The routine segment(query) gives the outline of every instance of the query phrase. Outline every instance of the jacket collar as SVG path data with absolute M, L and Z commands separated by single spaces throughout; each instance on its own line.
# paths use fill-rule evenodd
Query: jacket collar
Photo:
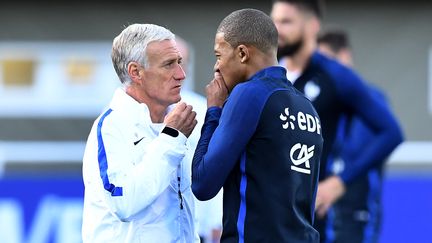
M 131 119 L 132 122 L 137 123 L 143 123 L 152 124 L 150 116 L 150 112 L 148 106 L 144 103 L 140 103 L 126 93 L 123 88 L 117 88 L 115 92 L 112 100 L 109 106 L 115 111 L 121 113 L 122 117 L 128 118 L 126 119 Z

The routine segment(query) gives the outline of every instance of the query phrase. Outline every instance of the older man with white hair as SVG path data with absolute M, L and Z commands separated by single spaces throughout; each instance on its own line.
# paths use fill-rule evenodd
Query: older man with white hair
M 194 200 L 191 190 L 191 153 L 188 138 L 197 124 L 196 115 L 191 106 L 181 101 L 180 89 L 185 76 L 184 70 L 180 64 L 182 57 L 176 45 L 174 34 L 165 28 L 150 24 L 133 24 L 124 29 L 114 40 L 111 54 L 114 67 L 124 87 L 117 89 L 107 110 L 97 118 L 89 135 L 83 161 L 83 175 L 85 187 L 84 210 L 82 231 L 84 242 L 198 242 L 198 237 L 194 225 Z M 172 104 L 177 104 L 172 109 L 168 109 Z

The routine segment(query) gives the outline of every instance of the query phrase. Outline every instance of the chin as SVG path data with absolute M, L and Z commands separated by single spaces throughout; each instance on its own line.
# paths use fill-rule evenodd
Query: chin
M 181 101 L 181 95 L 179 94 L 177 94 L 173 100 L 173 103 L 179 103 L 177 102 Z

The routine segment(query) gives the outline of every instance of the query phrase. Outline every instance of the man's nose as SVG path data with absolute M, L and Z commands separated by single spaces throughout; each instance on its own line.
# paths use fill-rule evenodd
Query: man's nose
M 178 65 L 178 67 L 175 73 L 175 79 L 179 80 L 183 80 L 187 77 L 186 76 L 185 72 L 181 65 Z

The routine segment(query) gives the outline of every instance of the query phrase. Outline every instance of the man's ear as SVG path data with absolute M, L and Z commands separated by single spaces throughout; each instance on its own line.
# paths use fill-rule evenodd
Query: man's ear
M 236 49 L 238 57 L 239 55 L 240 61 L 241 63 L 245 63 L 249 60 L 250 56 L 250 52 L 248 47 L 246 45 L 240 44 Z
M 310 19 L 309 24 L 310 26 L 308 28 L 312 33 L 313 36 L 317 36 L 320 30 L 321 26 L 321 25 L 320 21 L 318 17 L 315 16 Z
M 142 75 L 140 71 L 140 65 L 136 62 L 130 62 L 127 67 L 128 74 L 132 81 L 133 82 L 140 82 L 141 78 L 141 74 Z

